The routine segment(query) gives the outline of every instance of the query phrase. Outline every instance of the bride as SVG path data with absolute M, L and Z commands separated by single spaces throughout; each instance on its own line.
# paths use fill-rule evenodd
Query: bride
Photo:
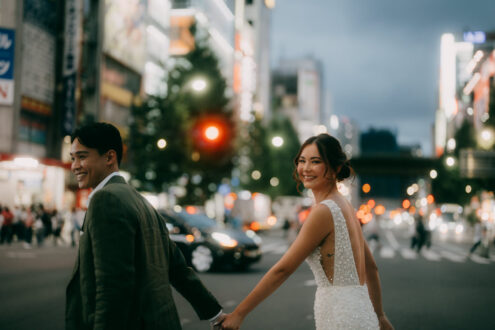
M 244 317 L 271 294 L 306 260 L 314 274 L 317 285 L 314 307 L 316 330 L 335 329 L 393 329 L 382 308 L 381 289 L 377 267 L 373 257 L 363 237 L 360 225 L 355 215 L 355 211 L 351 205 L 337 190 L 337 183 L 349 177 L 352 170 L 338 140 L 327 134 L 320 134 L 305 141 L 295 159 L 295 167 L 294 176 L 298 184 L 302 183 L 305 188 L 312 190 L 316 203 L 301 229 L 297 238 L 285 254 L 264 276 L 251 292 L 221 323 L 221 329 L 239 329 Z

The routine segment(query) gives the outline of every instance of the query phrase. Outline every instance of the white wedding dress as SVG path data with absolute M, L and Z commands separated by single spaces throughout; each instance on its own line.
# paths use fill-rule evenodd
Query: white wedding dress
M 326 200 L 321 202 L 328 206 L 332 214 L 334 222 L 335 244 L 333 282 L 328 278 L 322 265 L 320 247 L 316 248 L 314 252 L 306 259 L 314 275 L 317 286 L 314 307 L 316 330 L 341 329 L 379 329 L 379 323 L 371 302 L 366 284 L 360 285 L 346 223 L 339 206 L 333 200 Z

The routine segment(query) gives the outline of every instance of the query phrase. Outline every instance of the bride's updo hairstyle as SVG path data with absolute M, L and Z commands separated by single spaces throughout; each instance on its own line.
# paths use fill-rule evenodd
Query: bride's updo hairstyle
M 294 159 L 295 169 L 293 173 L 293 176 L 298 185 L 302 182 L 301 181 L 297 173 L 297 167 L 299 158 L 304 148 L 311 144 L 315 144 L 326 166 L 325 175 L 326 175 L 330 167 L 336 174 L 336 181 L 339 182 L 349 178 L 354 172 L 346 155 L 343 151 L 339 141 L 334 137 L 328 134 L 324 133 L 308 138 L 301 146 L 298 153 Z

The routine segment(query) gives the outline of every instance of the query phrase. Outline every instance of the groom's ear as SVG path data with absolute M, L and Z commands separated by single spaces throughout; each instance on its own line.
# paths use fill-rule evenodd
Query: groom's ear
M 109 165 L 116 165 L 118 166 L 117 154 L 115 150 L 111 149 L 107 151 L 105 155 L 105 160 L 108 166 Z

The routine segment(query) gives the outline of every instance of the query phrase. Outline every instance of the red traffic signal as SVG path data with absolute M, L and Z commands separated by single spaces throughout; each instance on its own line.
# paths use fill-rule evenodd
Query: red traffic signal
M 197 119 L 193 126 L 192 134 L 194 147 L 200 151 L 213 152 L 211 153 L 223 151 L 230 145 L 231 133 L 229 122 L 225 117 L 218 115 L 206 115 Z

